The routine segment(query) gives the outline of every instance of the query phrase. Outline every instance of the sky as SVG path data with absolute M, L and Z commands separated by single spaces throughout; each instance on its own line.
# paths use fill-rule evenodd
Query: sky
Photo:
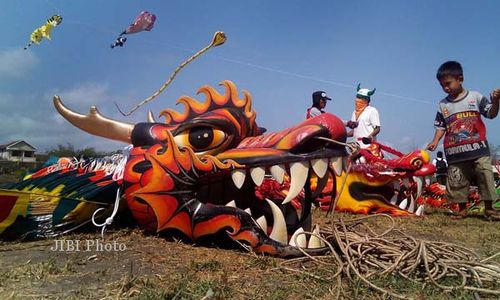
M 195 94 L 202 85 L 210 85 L 223 92 L 218 85 L 223 80 L 232 80 L 240 90 L 249 90 L 256 111 L 258 125 L 272 131 L 280 130 L 302 121 L 311 102 L 311 94 L 317 90 L 324 90 L 333 100 L 328 102 L 326 111 L 345 119 L 351 118 L 357 84 L 370 89 L 377 88 L 370 104 L 379 110 L 381 121 L 379 141 L 404 152 L 425 147 L 435 134 L 433 124 L 438 101 L 445 96 L 434 76 L 439 65 L 448 60 L 458 60 L 464 68 L 464 87 L 488 96 L 492 89 L 500 86 L 500 1 L 435 1 L 431 0 L 405 1 L 256 0 L 250 1 L 210 0 L 135 1 L 125 0 L 1 0 L 0 17 L 0 145 L 16 140 L 24 140 L 43 152 L 68 143 L 79 149 L 92 147 L 100 151 L 114 151 L 127 145 L 90 135 L 77 129 L 56 113 L 52 103 L 52 96 L 58 94 L 67 107 L 85 114 L 93 104 L 107 117 L 131 123 L 146 122 L 148 109 L 156 115 L 164 108 L 182 108 L 174 105 L 177 99 L 185 95 L 204 101 L 204 96 Z M 211 49 L 183 69 L 161 95 L 129 116 L 122 116 L 115 106 L 115 102 L 124 110 L 130 109 L 161 87 L 179 64 L 210 43 L 215 31 L 224 31 L 227 37 L 226 44 Z M 111 49 L 110 45 L 143 9 L 158 16 L 152 31 L 130 35 L 124 47 Z M 62 15 L 64 21 L 52 31 L 52 39 L 24 50 L 31 32 L 54 14 Z M 485 121 L 490 145 L 500 145 L 500 118 Z

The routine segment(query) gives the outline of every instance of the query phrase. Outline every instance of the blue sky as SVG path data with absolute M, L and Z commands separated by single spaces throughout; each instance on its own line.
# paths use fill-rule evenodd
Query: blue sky
M 440 64 L 448 60 L 460 60 L 465 70 L 465 87 L 488 95 L 494 87 L 500 87 L 500 2 L 496 1 L 275 1 L 266 0 L 252 1 L 213 0 L 209 1 L 126 1 L 3 0 L 0 12 L 0 133 L 0 144 L 23 138 L 41 151 L 71 142 L 76 148 L 93 147 L 99 150 L 114 150 L 125 146 L 83 133 L 57 115 L 52 105 L 52 95 L 59 94 L 66 105 L 85 114 L 91 105 L 96 105 L 102 114 L 115 119 L 134 123 L 145 121 L 148 109 L 156 114 L 163 108 L 174 108 L 176 99 L 182 95 L 195 96 L 199 87 L 206 84 L 215 86 L 224 79 L 232 80 L 238 87 L 251 93 L 259 125 L 273 131 L 290 126 L 302 120 L 311 101 L 311 92 L 324 89 L 334 100 L 328 103 L 326 110 L 344 119 L 350 118 L 357 82 L 368 88 L 377 88 L 371 104 L 380 110 L 382 126 L 380 141 L 406 152 L 426 145 L 434 135 L 433 122 L 438 102 L 444 95 L 435 78 L 435 73 Z M 226 44 L 212 49 L 182 70 L 172 84 L 159 97 L 130 116 L 124 117 L 114 108 L 115 101 L 126 111 L 158 89 L 181 62 L 210 42 L 214 31 L 223 30 L 228 38 Z M 110 45 L 142 9 L 156 14 L 157 20 L 152 31 L 131 35 L 123 48 L 110 49 Z M 31 32 L 53 14 L 61 14 L 63 23 L 52 31 L 53 39 L 23 50 Z M 500 119 L 486 120 L 490 144 L 500 145 Z

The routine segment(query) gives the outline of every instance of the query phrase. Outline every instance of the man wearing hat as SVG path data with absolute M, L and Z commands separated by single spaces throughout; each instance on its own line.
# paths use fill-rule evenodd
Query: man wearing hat
M 326 106 L 326 101 L 330 101 L 332 99 L 328 97 L 324 91 L 317 91 L 312 94 L 312 105 L 311 107 L 307 109 L 306 118 L 307 119 L 320 115 L 325 112 L 323 110 Z
M 357 122 L 357 127 L 356 127 L 348 133 L 348 136 L 353 136 L 354 140 L 358 142 L 361 148 L 368 148 L 371 144 L 366 144 L 361 141 L 362 138 L 367 138 L 370 140 L 375 140 L 377 135 L 380 133 L 380 122 L 378 110 L 370 105 L 371 96 L 373 95 L 376 89 L 371 90 L 367 89 L 361 89 L 358 83 L 355 104 L 355 109 L 352 114 L 351 122 Z

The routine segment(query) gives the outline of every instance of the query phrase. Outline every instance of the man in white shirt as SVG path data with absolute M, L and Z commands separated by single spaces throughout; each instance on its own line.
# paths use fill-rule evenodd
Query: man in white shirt
M 328 97 L 324 91 L 317 91 L 312 94 L 312 105 L 311 107 L 307 109 L 306 118 L 307 119 L 320 115 L 325 112 L 323 110 L 326 106 L 326 101 L 333 100 L 329 97 Z
M 378 110 L 372 106 L 368 105 L 370 104 L 371 97 L 374 93 L 376 89 L 371 90 L 367 89 L 361 89 L 359 84 L 358 84 L 355 102 L 355 109 L 352 114 L 351 122 L 357 122 L 357 127 L 348 132 L 348 136 L 351 136 L 359 143 L 361 148 L 368 148 L 371 144 L 366 144 L 361 141 L 362 138 L 368 138 L 368 140 L 376 140 L 376 137 L 380 132 L 381 127 Z

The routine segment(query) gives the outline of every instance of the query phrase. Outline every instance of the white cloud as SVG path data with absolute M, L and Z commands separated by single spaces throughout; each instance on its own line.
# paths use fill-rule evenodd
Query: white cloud
M 39 59 L 29 50 L 17 49 L 10 49 L 5 51 L 0 52 L 0 78 L 20 78 L 28 73 L 39 63 Z
M 119 99 L 122 95 L 113 95 L 109 89 L 107 83 L 100 83 L 88 82 L 68 89 L 59 89 L 31 94 L 0 94 L 0 118 L 2 126 L 0 126 L 0 144 L 16 140 L 24 140 L 36 147 L 41 152 L 55 148 L 58 144 L 65 145 L 70 142 L 76 149 L 92 147 L 100 151 L 111 151 L 123 148 L 125 144 L 108 140 L 103 138 L 91 135 L 73 126 L 58 114 L 52 104 L 52 95 L 58 94 L 66 106 L 78 113 L 87 114 L 91 105 L 96 105 L 105 116 L 118 120 L 124 120 L 114 105 L 114 101 Z M 135 121 L 125 120 L 132 123 Z
M 62 90 L 54 90 L 47 93 L 46 97 L 51 99 L 56 93 L 64 103 L 74 103 L 81 107 L 89 107 L 92 105 L 97 105 L 108 102 L 112 97 L 109 93 L 109 86 L 107 83 L 103 83 L 87 82 L 71 88 Z

